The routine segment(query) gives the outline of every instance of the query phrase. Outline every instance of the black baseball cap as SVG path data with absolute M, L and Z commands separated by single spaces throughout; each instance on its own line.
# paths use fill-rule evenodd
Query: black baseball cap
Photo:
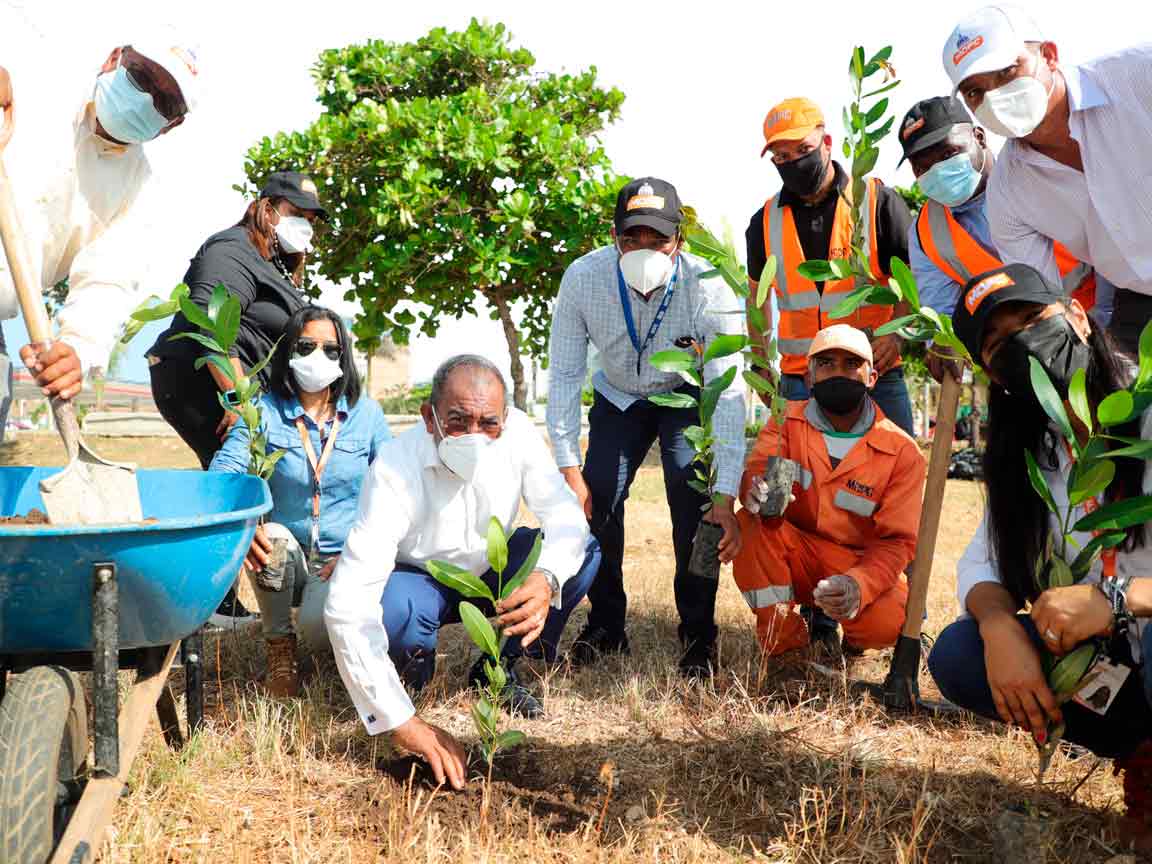
M 1064 299 L 1065 295 L 1061 288 L 1052 285 L 1035 269 L 1023 264 L 1009 264 L 978 274 L 966 283 L 952 318 L 954 331 L 976 362 L 980 362 L 987 323 L 996 307 L 1006 302 L 1028 302 L 1046 305 Z
M 615 207 L 614 224 L 617 235 L 636 226 L 646 226 L 666 236 L 673 236 L 678 232 L 681 221 L 681 203 L 675 187 L 665 181 L 650 176 L 631 181 L 620 190 Z
M 973 124 L 973 120 L 960 100 L 950 96 L 942 96 L 923 100 L 917 103 L 907 112 L 900 125 L 898 135 L 903 151 L 903 155 L 898 165 L 902 164 L 909 156 L 940 143 L 948 137 L 954 125 L 962 123 Z
M 259 197 L 273 197 L 285 199 L 302 210 L 316 212 L 326 221 L 330 214 L 320 205 L 316 184 L 307 176 L 299 172 L 283 171 L 268 175 Z

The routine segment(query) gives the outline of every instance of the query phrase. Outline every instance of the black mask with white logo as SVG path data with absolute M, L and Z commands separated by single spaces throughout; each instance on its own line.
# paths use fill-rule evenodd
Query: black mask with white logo
M 812 388 L 812 394 L 823 413 L 842 416 L 850 414 L 860 408 L 867 393 L 867 385 L 862 381 L 845 377 L 831 377 L 815 383 Z
M 824 159 L 822 146 L 797 159 L 776 165 L 777 170 L 785 187 L 794 194 L 802 198 L 809 198 L 818 192 L 826 174 L 827 164 Z
M 993 359 L 992 368 L 1006 390 L 1015 396 L 1032 397 L 1035 393 L 1032 388 L 1029 357 L 1036 357 L 1045 370 L 1060 396 L 1066 399 L 1071 378 L 1077 369 L 1087 368 L 1091 352 L 1064 315 L 1054 315 L 1014 334 L 1004 342 Z

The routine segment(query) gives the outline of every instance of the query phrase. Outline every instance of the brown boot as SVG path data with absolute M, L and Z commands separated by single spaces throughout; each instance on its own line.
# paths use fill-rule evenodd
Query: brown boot
M 1124 796 L 1127 813 L 1120 826 L 1121 839 L 1141 853 L 1152 852 L 1152 741 L 1145 741 L 1132 753 L 1114 761 L 1114 772 L 1124 772 L 1123 782 Z
M 299 681 L 296 657 L 297 640 L 295 635 L 280 637 L 271 637 L 266 640 L 267 670 L 265 681 L 265 687 L 269 695 L 276 698 L 293 698 L 299 694 Z

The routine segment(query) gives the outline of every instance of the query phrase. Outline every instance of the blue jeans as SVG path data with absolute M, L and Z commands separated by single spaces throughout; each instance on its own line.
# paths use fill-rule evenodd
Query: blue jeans
M 393 572 L 382 595 L 383 621 L 389 640 L 389 654 L 406 684 L 414 689 L 420 689 L 431 679 L 435 666 L 435 654 L 439 629 L 446 624 L 460 623 L 459 604 L 464 598 L 460 593 L 441 584 L 426 572 L 412 567 L 400 566 Z M 595 538 L 590 538 L 580 570 L 563 582 L 561 589 L 561 607 L 550 609 L 539 641 L 542 654 L 549 661 L 555 659 L 557 646 L 570 615 L 586 594 L 595 577 L 600 561 L 600 550 Z M 509 554 L 504 578 L 511 579 L 530 552 L 539 530 L 522 527 L 514 532 L 508 543 Z M 502 656 L 511 661 L 525 653 L 518 636 L 507 640 Z M 480 577 L 497 594 L 497 574 L 491 569 Z M 485 600 L 471 599 L 487 615 L 495 614 L 492 605 Z
M 903 367 L 897 366 L 880 377 L 870 394 L 874 402 L 888 418 L 911 436 L 915 437 L 911 403 L 905 382 Z M 787 374 L 781 376 L 780 387 L 781 394 L 790 401 L 803 401 L 810 398 L 810 393 L 803 376 Z
M 1152 654 L 1152 628 L 1147 628 L 1143 640 L 1144 666 L 1129 676 L 1106 714 L 1101 716 L 1070 700 L 1062 706 L 1066 727 L 1065 738 L 1090 750 L 1098 755 L 1109 758 L 1126 755 L 1142 742 L 1152 738 L 1152 665 L 1146 661 Z M 999 717 L 988 685 L 983 642 L 975 619 L 965 618 L 952 623 L 940 633 L 928 658 L 929 669 L 941 693 L 950 701 L 976 714 L 995 720 Z M 1029 616 L 1020 614 L 1019 620 L 1036 646 L 1043 649 L 1043 644 Z
M 592 606 L 587 623 L 620 634 L 624 629 L 627 603 L 622 570 L 625 541 L 624 521 L 625 503 L 637 471 L 653 443 L 659 440 L 665 489 L 670 512 L 675 560 L 674 593 L 681 624 L 681 638 L 715 640 L 714 608 L 719 580 L 702 579 L 688 574 L 692 544 L 707 498 L 686 485 L 693 476 L 694 449 L 684 436 L 682 430 L 698 422 L 697 410 L 662 407 L 641 399 L 622 411 L 597 392 L 589 416 L 589 442 L 583 473 L 592 500 L 592 532 L 600 542 L 603 558 L 600 571 L 587 595 Z

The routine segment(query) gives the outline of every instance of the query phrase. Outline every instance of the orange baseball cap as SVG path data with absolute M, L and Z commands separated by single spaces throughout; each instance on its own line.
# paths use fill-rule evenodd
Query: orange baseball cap
M 785 100 L 772 108 L 768 113 L 763 124 L 765 143 L 761 156 L 767 152 L 771 144 L 779 140 L 798 140 L 804 138 L 817 128 L 825 125 L 824 116 L 819 107 L 807 98 L 800 97 Z
M 863 331 L 846 324 L 836 324 L 827 327 L 818 332 L 812 342 L 807 355 L 810 358 L 825 351 L 836 349 L 844 350 L 859 357 L 869 363 L 873 363 L 873 353 L 867 336 Z

